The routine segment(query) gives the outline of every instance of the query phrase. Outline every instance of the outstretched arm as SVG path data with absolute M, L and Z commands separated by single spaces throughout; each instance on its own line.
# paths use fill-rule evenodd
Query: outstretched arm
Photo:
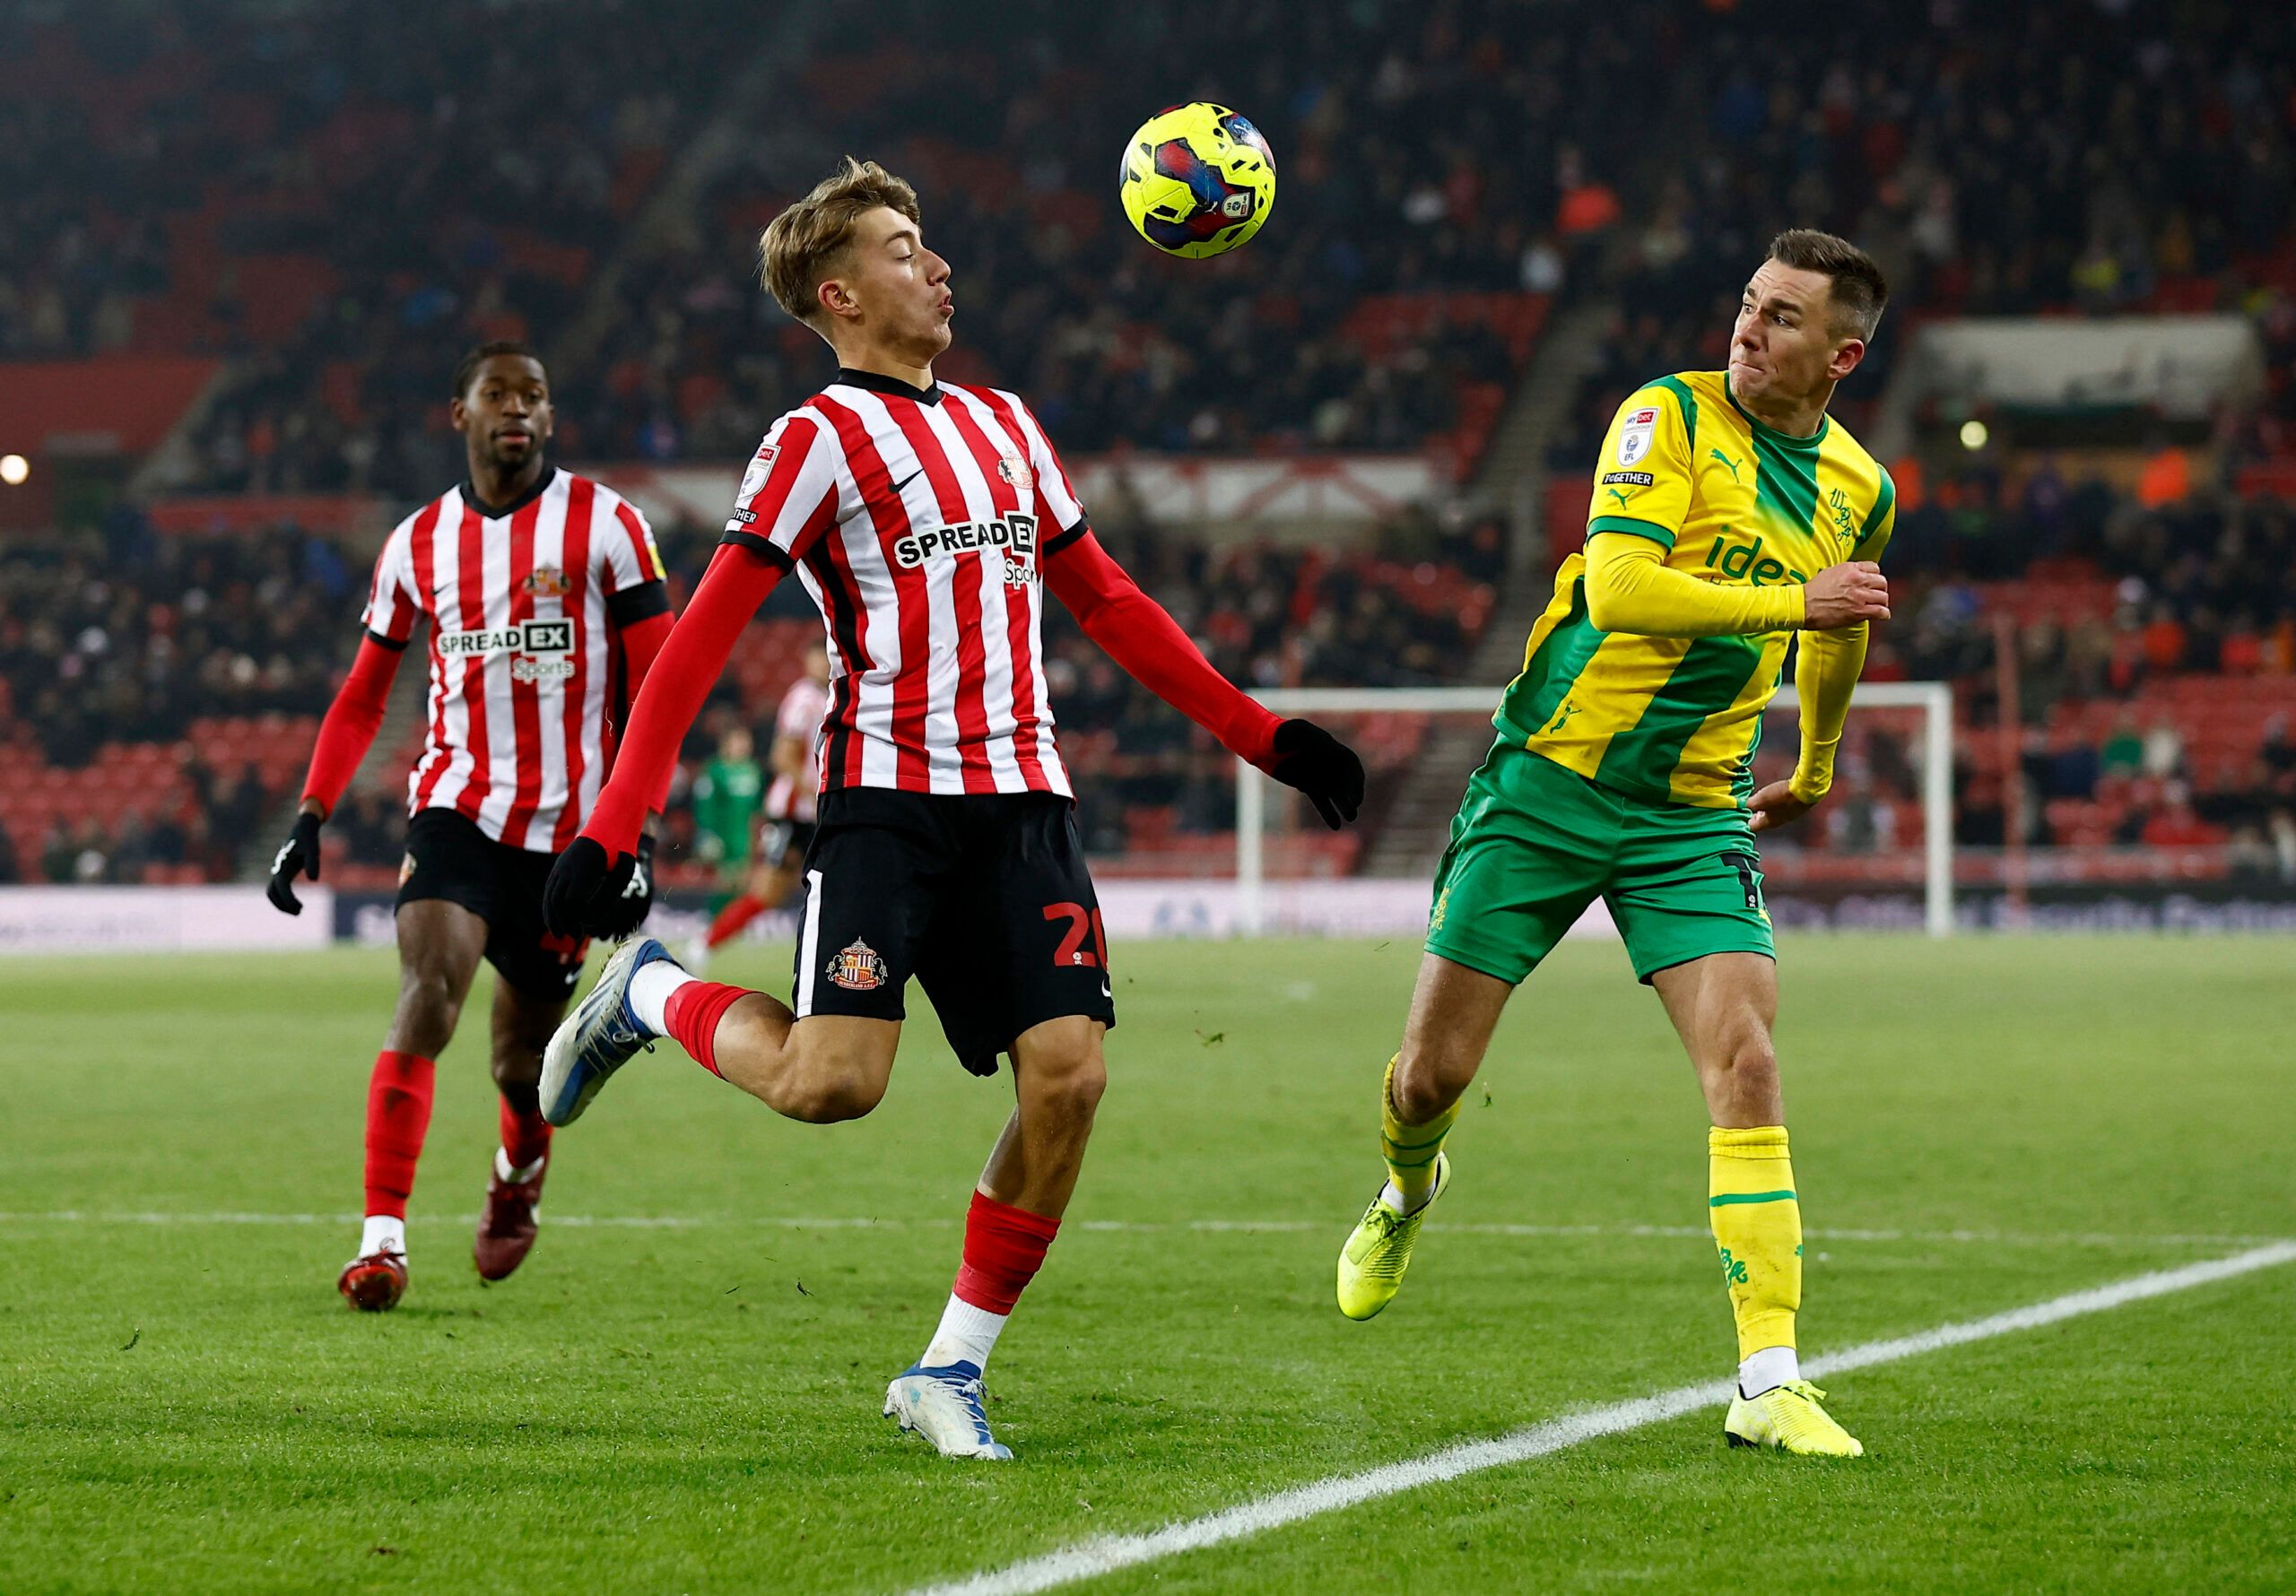
M 648 666 L 609 779 L 581 833 L 614 858 L 631 854 L 644 819 L 664 801 L 679 748 L 746 624 L 782 576 L 784 568 L 744 547 L 721 545 L 684 611 Z
M 654 663 L 663 651 L 674 629 L 674 618 L 666 609 L 619 629 L 616 635 L 623 666 L 623 690 L 628 703 L 634 707 Z M 610 761 L 618 760 L 621 750 L 619 742 L 609 755 Z M 657 798 L 649 807 L 659 810 L 662 802 Z M 630 717 L 626 713 L 622 718 L 627 723 Z
M 1231 751 L 1262 769 L 1269 769 L 1274 758 L 1274 735 L 1281 720 L 1226 681 L 1162 606 L 1146 594 L 1107 552 L 1088 528 L 1072 541 L 1056 544 L 1043 564 L 1048 587 L 1075 617 L 1082 629 L 1126 672 L 1218 739 Z
M 1086 528 L 1074 528 L 1048 547 L 1044 574 L 1056 596 L 1073 612 L 1085 633 L 1132 676 L 1213 734 L 1234 754 L 1308 795 L 1328 827 L 1335 829 L 1359 813 L 1366 783 L 1361 763 L 1352 750 L 1309 720 L 1283 720 L 1245 695 L 1214 669 L 1161 604 L 1144 593 Z

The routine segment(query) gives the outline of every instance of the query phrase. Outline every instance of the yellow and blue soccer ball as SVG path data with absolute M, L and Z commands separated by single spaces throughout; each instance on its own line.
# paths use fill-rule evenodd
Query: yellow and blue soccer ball
M 1249 119 L 1224 106 L 1197 102 L 1163 109 L 1143 125 L 1126 144 L 1121 169 L 1120 193 L 1125 213 L 1138 233 L 1159 249 L 1183 257 L 1202 258 L 1222 254 L 1248 241 L 1261 229 L 1273 205 L 1275 188 L 1274 162 L 1266 139 Z

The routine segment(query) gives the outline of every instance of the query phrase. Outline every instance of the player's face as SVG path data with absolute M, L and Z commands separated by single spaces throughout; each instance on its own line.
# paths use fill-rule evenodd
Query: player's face
M 852 268 L 843 277 L 845 291 L 874 341 L 924 367 L 951 343 L 953 304 L 948 263 L 924 247 L 918 226 L 890 207 L 880 207 L 862 216 L 856 223 Z
M 551 438 L 555 421 L 546 375 L 540 362 L 529 356 L 491 355 L 478 367 L 464 394 L 454 401 L 450 412 L 453 425 L 473 442 L 482 457 L 495 466 L 514 470 L 530 461 Z
M 1856 367 L 1866 345 L 1855 337 L 1839 335 L 1832 323 L 1831 281 L 1822 273 L 1789 266 L 1767 259 L 1746 286 L 1734 329 L 1728 370 L 1733 393 L 1752 405 L 1803 403 L 1817 397 Z

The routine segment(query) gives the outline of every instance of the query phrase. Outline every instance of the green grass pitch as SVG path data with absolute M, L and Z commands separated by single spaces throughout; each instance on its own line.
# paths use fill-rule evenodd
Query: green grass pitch
M 480 1288 L 468 1235 L 495 1132 L 479 1010 L 447 1058 L 411 1220 L 413 1289 L 395 1315 L 353 1315 L 332 1290 L 354 1232 L 364 1085 L 396 978 L 384 956 L 9 961 L 0 991 L 0 1592 L 902 1591 L 1728 1370 L 1734 1346 L 1704 1222 L 1704 1123 L 1688 1065 L 1615 946 L 1569 943 L 1517 1001 L 1452 1144 L 1458 1174 L 1395 1307 L 1364 1326 L 1331 1305 L 1335 1251 L 1378 1178 L 1373 1097 L 1418 956 L 1397 941 L 1120 947 L 1111 1087 L 1071 1221 L 996 1353 L 991 1410 L 1014 1465 L 948 1463 L 878 1416 L 883 1383 L 920 1349 L 950 1283 L 965 1197 L 1010 1096 L 957 1070 L 920 1002 L 888 1101 L 869 1121 L 825 1130 L 786 1123 L 667 1049 L 632 1066 L 558 1146 L 537 1250 L 510 1282 Z M 1718 1409 L 1087 1583 L 1090 1592 L 2268 1590 L 2296 1588 L 2296 1267 L 2286 1267 L 1839 1378 L 1831 1403 L 1870 1448 L 1860 1464 L 1814 1464 L 1725 1450 Z M 1789 941 L 1779 1035 L 1809 1243 L 1805 1352 L 1926 1329 L 2296 1234 L 2296 950 L 2273 940 L 1906 940 Z M 756 950 L 725 961 L 726 977 L 785 987 L 787 956 Z

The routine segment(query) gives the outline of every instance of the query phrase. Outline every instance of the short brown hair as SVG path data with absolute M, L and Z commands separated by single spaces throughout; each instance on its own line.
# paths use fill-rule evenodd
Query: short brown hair
M 1888 286 L 1883 270 L 1870 256 L 1838 236 L 1811 229 L 1791 229 L 1779 233 L 1770 242 L 1769 257 L 1785 265 L 1825 275 L 1831 281 L 1831 299 L 1835 326 L 1851 332 L 1862 341 L 1871 341 L 1888 299 Z
M 874 161 L 862 161 L 848 155 L 839 169 L 776 216 L 760 236 L 760 279 L 786 312 L 820 331 L 826 324 L 816 290 L 844 264 L 857 219 L 871 210 L 887 206 L 921 227 L 921 216 L 913 187 Z

